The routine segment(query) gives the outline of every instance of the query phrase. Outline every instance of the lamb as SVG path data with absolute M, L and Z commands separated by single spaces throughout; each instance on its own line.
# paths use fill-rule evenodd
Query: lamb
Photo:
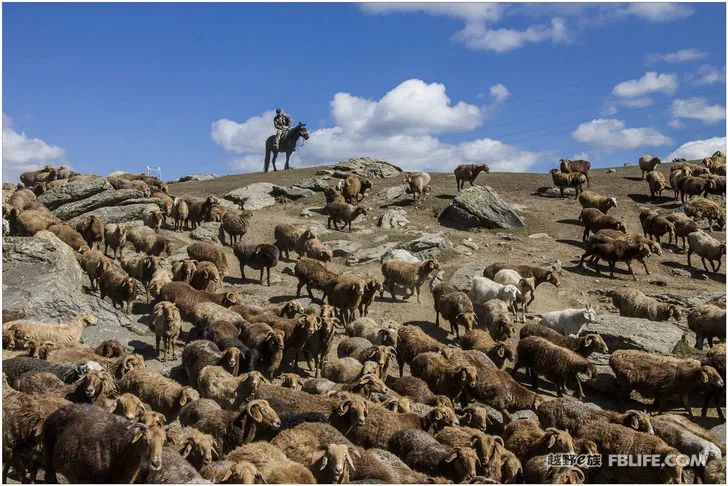
M 227 307 L 230 307 L 241 303 L 242 299 L 239 292 L 234 292 L 230 291 L 217 293 L 205 291 L 199 291 L 194 289 L 188 284 L 184 282 L 173 281 L 163 286 L 160 295 L 162 299 L 175 303 L 178 307 L 183 317 L 186 318 L 192 314 L 196 305 L 203 302 L 210 302 Z
M 594 208 L 599 209 L 602 213 L 607 214 L 610 208 L 617 208 L 617 202 L 615 197 L 606 197 L 591 191 L 584 191 L 578 196 L 578 200 L 582 207 L 583 208 Z
M 666 177 L 661 173 L 657 171 L 650 171 L 647 175 L 646 179 L 648 183 L 650 191 L 651 196 L 653 199 L 657 196 L 661 196 L 663 191 L 668 187 L 668 182 Z
M 592 164 L 588 161 L 579 159 L 580 160 L 576 160 L 560 159 L 560 169 L 562 173 L 580 173 L 584 175 L 587 183 L 590 188 L 590 182 L 588 174 Z
M 445 395 L 456 401 L 466 389 L 475 385 L 477 378 L 477 370 L 472 366 L 465 366 L 454 364 L 437 352 L 426 352 L 418 355 L 411 361 L 410 366 L 411 374 L 416 377 L 423 379 L 434 393 Z
M 186 229 L 189 218 L 189 209 L 187 203 L 183 199 L 179 198 L 175 198 L 172 205 L 171 216 L 174 221 L 174 231 L 182 231 Z
M 620 316 L 644 318 L 654 321 L 665 321 L 672 318 L 679 322 L 681 316 L 679 309 L 674 305 L 660 302 L 654 299 L 648 297 L 638 290 L 626 287 L 622 287 L 615 290 L 612 295 L 613 304 L 620 310 Z
M 712 271 L 716 272 L 720 270 L 722 255 L 726 254 L 726 244 L 721 242 L 702 231 L 697 231 L 687 235 L 688 247 L 687 255 L 688 261 L 688 265 L 692 268 L 691 259 L 691 255 L 694 253 L 700 256 L 701 260 L 706 271 L 709 271 L 706 263 L 706 259 L 711 263 Z
M 510 338 L 515 332 L 511 316 L 508 305 L 505 301 L 498 299 L 492 299 L 485 302 L 482 307 L 483 311 L 483 324 L 488 330 L 492 338 L 497 341 L 504 341 Z
M 459 325 L 463 325 L 466 332 L 471 331 L 477 322 L 474 312 L 473 305 L 466 293 L 460 291 L 448 284 L 443 283 L 434 287 L 432 291 L 436 316 L 436 320 L 435 324 L 439 327 L 439 320 L 440 314 L 450 322 L 451 332 L 459 340 Z
M 588 182 L 587 176 L 579 172 L 569 173 L 562 173 L 557 169 L 553 169 L 550 171 L 554 185 L 559 188 L 561 197 L 564 198 L 564 190 L 569 187 L 575 188 L 575 198 L 576 200 L 582 191 L 582 187 L 584 183 Z
M 158 234 L 163 218 L 161 211 L 157 206 L 153 208 L 144 210 L 142 214 L 142 220 L 144 225 L 152 229 Z
M 644 155 L 640 157 L 638 164 L 641 171 L 641 177 L 643 181 L 645 178 L 645 173 L 656 172 L 656 168 L 661 162 L 660 157 L 653 157 L 650 155 Z
M 514 453 L 519 460 L 524 463 L 535 456 L 546 454 L 565 453 L 574 454 L 574 442 L 572 436 L 567 432 L 552 428 L 542 429 L 536 421 L 527 419 L 518 419 L 507 424 L 502 435 L 503 441 L 506 448 Z
M 488 356 L 498 368 L 503 369 L 506 361 L 513 361 L 514 357 L 514 351 L 511 345 L 506 342 L 499 342 L 494 340 L 489 333 L 478 329 L 474 329 L 466 332 L 460 342 L 463 349 L 466 350 L 474 349 L 482 352 Z
M 691 176 L 681 179 L 679 189 L 681 196 L 681 202 L 686 203 L 686 195 L 688 200 L 692 197 L 707 193 L 715 190 L 718 182 L 714 179 L 707 177 L 702 177 L 691 175 Z
M 707 340 L 709 347 L 713 348 L 713 338 L 716 337 L 724 342 L 726 337 L 726 329 L 725 325 L 726 319 L 726 310 L 713 305 L 705 304 L 693 308 L 688 312 L 687 317 L 688 326 L 696 335 L 695 349 L 702 350 L 704 341 Z
M 119 272 L 115 268 L 110 268 L 102 274 L 99 279 L 100 298 L 103 299 L 107 296 L 111 298 L 114 307 L 124 308 L 124 303 L 126 303 L 125 313 L 129 314 L 131 306 L 131 302 L 135 299 L 139 290 L 138 281 Z
M 396 300 L 394 289 L 395 285 L 401 286 L 410 292 L 406 298 L 416 293 L 417 297 L 417 303 L 420 304 L 420 288 L 428 276 L 434 271 L 440 269 L 440 265 L 436 260 L 430 259 L 416 263 L 393 259 L 385 261 L 382 265 L 381 270 L 384 277 L 383 288 L 388 289 L 392 296 L 392 300 Z
M 197 384 L 197 387 L 202 397 L 214 400 L 223 408 L 236 410 L 249 401 L 255 396 L 258 386 L 264 379 L 260 372 L 254 371 L 235 377 L 219 366 L 212 366 L 208 365 L 201 370 Z
M 429 475 L 442 475 L 457 482 L 463 482 L 476 475 L 481 464 L 474 450 L 469 447 L 463 447 L 453 448 L 439 443 L 434 437 L 423 431 L 414 429 L 401 431 L 393 435 L 390 441 L 390 449 L 403 458 L 404 462 L 414 469 Z
M 312 484 L 317 482 L 314 476 L 307 467 L 291 460 L 278 448 L 267 442 L 256 442 L 243 445 L 230 452 L 228 459 L 235 461 L 245 461 L 253 464 L 259 472 L 265 483 L 294 483 Z
M 356 219 L 359 215 L 367 216 L 367 210 L 363 207 L 341 202 L 327 203 L 326 209 L 328 216 L 327 226 L 330 230 L 332 222 L 335 230 L 340 230 L 336 223 L 343 222 L 343 230 L 348 224 L 349 232 L 352 232 L 352 221 Z
M 584 208 L 580 214 L 579 220 L 583 222 L 585 227 L 582 238 L 582 241 L 586 241 L 590 232 L 596 233 L 598 231 L 604 229 L 611 229 L 621 231 L 622 233 L 626 233 L 626 229 L 624 223 L 613 217 L 602 213 L 601 211 L 595 208 Z
M 221 278 L 216 266 L 212 262 L 204 261 L 196 264 L 195 269 L 189 282 L 192 287 L 197 290 L 208 290 L 213 291 L 218 289 L 221 285 Z
M 116 481 L 132 483 L 139 479 L 148 469 L 159 470 L 162 466 L 162 451 L 165 439 L 163 427 L 130 422 L 124 418 L 110 414 L 93 406 L 72 404 L 60 408 L 51 414 L 45 422 L 43 428 L 43 444 L 45 476 L 47 481 L 57 482 L 56 471 L 60 472 L 72 483 L 88 482 L 105 483 Z
M 596 311 L 588 305 L 584 308 L 577 309 L 575 308 L 570 308 L 559 311 L 554 311 L 542 314 L 540 324 L 557 331 L 566 336 L 578 336 L 587 324 L 596 321 L 597 316 Z
M 418 197 L 423 198 L 431 189 L 430 182 L 431 178 L 429 174 L 425 172 L 413 173 L 408 172 L 403 175 L 403 183 L 408 186 L 407 192 L 413 194 L 413 201 L 417 201 Z
M 550 328 L 540 324 L 527 324 L 521 328 L 519 338 L 523 339 L 530 336 L 537 336 L 546 339 L 554 344 L 570 350 L 587 359 L 591 353 L 595 352 L 607 354 L 608 350 L 607 346 L 603 339 L 597 334 L 591 333 L 576 337 L 570 336 L 566 336 Z
M 685 205 L 685 215 L 695 219 L 708 219 L 709 225 L 712 229 L 714 221 L 718 223 L 719 229 L 724 229 L 726 219 L 725 207 L 712 200 L 701 197 L 694 197 Z
M 123 254 L 123 247 L 125 246 L 127 239 L 127 228 L 116 224 L 109 223 L 104 226 L 104 242 L 105 246 L 104 255 L 108 255 L 108 248 L 111 247 L 114 253 L 112 257 L 117 258 L 117 251 L 119 259 Z
M 405 363 L 410 364 L 415 357 L 421 353 L 434 351 L 439 352 L 449 358 L 453 352 L 447 346 L 428 335 L 419 327 L 415 325 L 408 325 L 401 327 L 398 333 L 399 341 L 396 348 L 396 357 L 401 378 L 403 375 Z
M 333 252 L 331 248 L 317 238 L 311 238 L 304 243 L 302 255 L 324 262 L 330 262 L 333 258 Z
M 651 417 L 647 412 L 631 410 L 622 413 L 610 410 L 604 410 L 592 403 L 579 401 L 569 397 L 565 397 L 545 402 L 535 411 L 540 423 L 545 426 L 567 431 L 573 435 L 577 434 L 581 427 L 596 423 L 607 423 L 620 424 L 627 428 L 649 434 L 654 434 Z
M 689 234 L 698 231 L 700 229 L 697 223 L 680 212 L 674 212 L 665 216 L 665 219 L 674 224 L 675 232 L 675 245 L 678 246 L 678 238 L 682 238 L 682 249 L 685 250 L 687 246 L 686 239 Z
M 519 273 L 514 270 L 508 269 L 502 269 L 496 273 L 493 279 L 495 282 L 504 285 L 513 285 L 519 290 L 520 294 L 514 303 L 514 312 L 517 317 L 517 304 L 521 303 L 521 309 L 523 321 L 526 322 L 527 300 L 532 302 L 536 286 L 535 277 L 522 277 Z
M 76 229 L 82 236 L 91 249 L 100 249 L 100 247 L 104 237 L 104 226 L 102 221 L 95 215 L 91 215 L 76 223 Z
M 19 330 L 25 337 L 29 341 L 33 341 L 38 343 L 45 342 L 52 342 L 57 347 L 73 346 L 79 343 L 81 335 L 86 326 L 95 325 L 98 321 L 97 317 L 90 313 L 82 313 L 66 323 L 60 324 L 53 324 L 24 319 L 12 321 L 8 329 L 12 330 L 17 334 Z
M 164 414 L 168 421 L 175 420 L 185 405 L 200 398 L 199 392 L 191 387 L 183 387 L 179 383 L 156 372 L 143 369 L 134 369 L 125 374 L 119 382 L 120 391 L 136 394 L 143 402 L 148 403 L 154 410 Z
M 674 414 L 663 414 L 652 417 L 652 422 L 654 427 L 655 435 L 664 440 L 668 445 L 677 449 L 683 454 L 693 457 L 697 456 L 703 465 L 709 459 L 722 459 L 723 455 L 721 448 L 711 436 L 709 432 L 683 416 Z M 725 450 L 725 444 L 722 449 Z
M 260 271 L 260 283 L 262 286 L 264 273 L 267 271 L 267 285 L 270 286 L 270 269 L 278 264 L 279 250 L 275 245 L 263 244 L 245 244 L 238 242 L 233 247 L 234 253 L 239 262 L 242 279 L 246 279 L 244 269 L 246 265 L 252 268 Z
M 162 254 L 171 255 L 172 248 L 169 240 L 159 235 L 152 229 L 145 226 L 128 227 L 126 239 L 134 247 L 135 251 L 152 256 L 159 256 Z
M 598 240 L 590 240 L 587 244 L 585 253 L 581 256 L 580 261 L 578 266 L 582 268 L 584 259 L 590 256 L 596 257 L 595 271 L 601 275 L 598 265 L 598 260 L 603 259 L 609 264 L 610 272 L 610 276 L 614 279 L 614 269 L 617 261 L 624 261 L 626 264 L 630 273 L 635 281 L 637 280 L 631 265 L 632 260 L 636 260 L 641 261 L 645 269 L 645 273 L 649 275 L 649 271 L 643 259 L 652 253 L 650 245 L 645 242 L 635 242 L 628 240 L 614 240 L 601 242 Z
M 351 174 L 345 179 L 342 188 L 342 193 L 347 203 L 352 203 L 361 201 L 362 200 L 367 189 L 371 189 L 372 185 L 371 181 L 355 174 Z
M 490 167 L 486 164 L 461 164 L 453 170 L 456 180 L 458 193 L 463 188 L 466 181 L 472 186 L 474 181 L 478 176 L 480 172 L 490 173 Z
M 716 370 L 709 366 L 702 366 L 699 361 L 692 359 L 681 359 L 668 356 L 658 356 L 645 352 L 633 350 L 618 350 L 613 353 L 609 362 L 610 366 L 614 371 L 621 389 L 626 396 L 633 389 L 638 391 L 643 397 L 654 397 L 656 406 L 661 412 L 663 399 L 679 393 L 689 416 L 693 416 L 688 403 L 688 396 L 702 383 L 707 383 L 719 387 L 723 386 L 724 382 Z
M 196 242 L 187 246 L 187 252 L 190 258 L 199 261 L 208 261 L 214 263 L 218 270 L 218 271 L 223 278 L 228 275 L 228 265 L 222 246 L 218 244 L 210 242 Z
M 485 305 L 489 300 L 495 299 L 503 301 L 509 309 L 513 309 L 515 301 L 522 293 L 513 285 L 504 285 L 493 281 L 485 277 L 472 277 L 472 285 L 468 295 L 474 305 Z
M 188 343 L 183 350 L 182 357 L 182 364 L 186 372 L 189 382 L 197 385 L 200 373 L 207 365 L 214 365 L 221 366 L 234 376 L 237 376 L 239 371 L 241 354 L 239 349 L 234 347 L 229 348 L 222 352 L 214 343 L 204 340 L 199 340 Z
M 102 274 L 110 268 L 111 262 L 103 253 L 98 250 L 89 250 L 80 255 L 78 258 L 79 263 L 81 267 L 88 276 L 90 281 L 91 289 L 93 291 L 97 290 L 99 281 Z
M 513 369 L 514 374 L 522 367 L 526 367 L 531 376 L 533 388 L 538 390 L 538 375 L 544 376 L 556 385 L 557 395 L 562 397 L 562 389 L 567 380 L 574 380 L 578 388 L 578 398 L 584 398 L 581 382 L 590 380 L 595 376 L 596 372 L 595 366 L 581 356 L 570 350 L 554 344 L 546 339 L 536 336 L 532 336 L 519 340 L 516 351 L 517 357 Z
M 223 239 L 222 243 L 225 244 L 224 237 L 225 232 L 229 234 L 230 236 L 231 245 L 233 245 L 246 234 L 250 223 L 249 222 L 253 214 L 247 211 L 241 213 L 236 211 L 227 211 L 222 218 Z
M 168 354 L 171 347 L 172 359 L 176 361 L 176 354 L 175 345 L 181 330 L 181 317 L 178 309 L 173 303 L 165 301 L 161 301 L 154 306 L 153 313 L 153 323 L 156 336 L 156 348 L 158 358 L 160 354 L 160 341 L 163 341 L 164 353 L 162 360 L 166 362 Z

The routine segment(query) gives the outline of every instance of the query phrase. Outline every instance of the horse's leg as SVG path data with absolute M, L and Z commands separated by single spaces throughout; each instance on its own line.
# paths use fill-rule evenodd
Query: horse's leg
M 289 164 L 290 157 L 292 153 L 287 151 L 286 154 L 285 170 L 291 170 Z
M 276 171 L 277 171 L 276 165 L 276 161 L 278 153 L 277 151 L 273 151 L 272 154 L 272 160 L 273 170 Z

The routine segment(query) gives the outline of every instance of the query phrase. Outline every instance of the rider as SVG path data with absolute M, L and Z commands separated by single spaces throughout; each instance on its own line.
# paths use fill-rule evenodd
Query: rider
M 292 122 L 291 117 L 278 108 L 276 110 L 276 114 L 273 120 L 274 126 L 276 130 L 274 145 L 275 150 L 278 150 L 280 141 L 285 135 L 290 127 Z

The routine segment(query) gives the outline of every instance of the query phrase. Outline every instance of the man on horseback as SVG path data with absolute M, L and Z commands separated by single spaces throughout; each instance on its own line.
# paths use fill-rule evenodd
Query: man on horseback
M 290 127 L 292 122 L 291 117 L 278 108 L 276 110 L 276 114 L 273 120 L 274 126 L 276 130 L 275 138 L 274 143 L 274 149 L 277 150 L 279 149 L 280 141 L 286 134 Z

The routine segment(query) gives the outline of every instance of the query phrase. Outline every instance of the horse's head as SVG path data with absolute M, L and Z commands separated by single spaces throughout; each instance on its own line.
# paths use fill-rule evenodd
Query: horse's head
M 304 140 L 308 140 L 309 138 L 309 134 L 306 127 L 306 123 L 304 122 L 299 122 L 296 128 L 297 131 L 299 132 L 300 136 L 304 138 Z

